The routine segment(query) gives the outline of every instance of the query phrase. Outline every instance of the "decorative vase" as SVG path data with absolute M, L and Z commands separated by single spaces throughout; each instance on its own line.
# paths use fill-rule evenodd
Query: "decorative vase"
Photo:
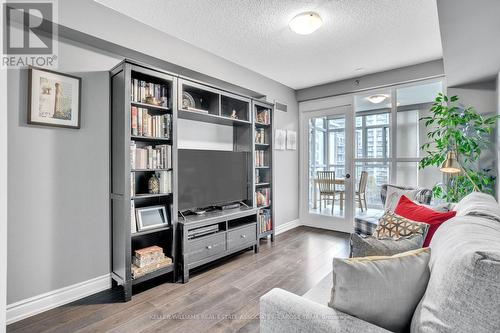
M 148 189 L 150 194 L 158 194 L 159 192 L 159 180 L 154 173 L 149 180 L 148 183 Z

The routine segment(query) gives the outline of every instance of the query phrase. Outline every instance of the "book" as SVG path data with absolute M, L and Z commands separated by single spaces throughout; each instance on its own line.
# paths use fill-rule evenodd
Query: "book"
M 135 213 L 135 205 L 134 200 L 131 200 L 131 232 L 132 234 L 137 232 L 136 214 Z
M 143 267 L 139 267 L 133 264 L 131 267 L 132 274 L 132 278 L 135 279 L 143 276 L 147 274 L 168 266 L 172 264 L 172 259 L 168 257 L 165 257 L 165 258 L 149 265 L 147 265 Z
M 138 126 L 137 122 L 138 122 L 137 116 L 138 112 L 137 107 L 133 106 L 132 105 L 131 112 L 131 131 L 132 135 L 138 135 Z
M 165 254 L 164 253 L 160 253 L 160 254 L 153 256 L 147 256 L 142 258 L 138 258 L 135 256 L 133 256 L 133 264 L 141 268 L 142 268 L 148 265 L 153 264 L 165 258 Z
M 163 248 L 159 247 L 159 246 L 158 246 L 155 245 L 140 249 L 134 251 L 135 256 L 139 258 L 143 258 L 143 257 L 157 253 L 163 253 Z

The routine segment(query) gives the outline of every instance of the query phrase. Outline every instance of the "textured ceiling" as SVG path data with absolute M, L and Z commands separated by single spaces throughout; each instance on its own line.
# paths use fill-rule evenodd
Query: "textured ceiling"
M 436 0 L 235 0 L 95 0 L 104 5 L 164 32 L 291 87 L 297 89 L 441 58 L 442 54 L 436 4 Z M 303 36 L 293 33 L 288 27 L 288 21 L 298 13 L 311 10 L 319 12 L 325 25 L 311 35 Z

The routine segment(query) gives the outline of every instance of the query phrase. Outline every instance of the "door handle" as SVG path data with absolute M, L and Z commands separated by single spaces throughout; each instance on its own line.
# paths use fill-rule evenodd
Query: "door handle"
M 346 179 L 349 179 L 351 176 L 348 172 L 345 176 Z
M 240 238 L 246 238 L 246 235 L 244 234 L 240 236 L 242 237 Z
M 206 247 L 208 250 L 212 249 L 212 247 L 213 246 L 209 245 Z

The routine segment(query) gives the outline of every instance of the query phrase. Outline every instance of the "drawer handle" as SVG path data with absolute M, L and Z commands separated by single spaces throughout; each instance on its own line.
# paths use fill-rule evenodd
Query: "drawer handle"
M 244 234 L 240 236 L 242 237 L 240 238 L 246 238 L 246 235 Z
M 212 245 L 208 245 L 206 248 L 210 250 L 211 248 L 212 250 Z

